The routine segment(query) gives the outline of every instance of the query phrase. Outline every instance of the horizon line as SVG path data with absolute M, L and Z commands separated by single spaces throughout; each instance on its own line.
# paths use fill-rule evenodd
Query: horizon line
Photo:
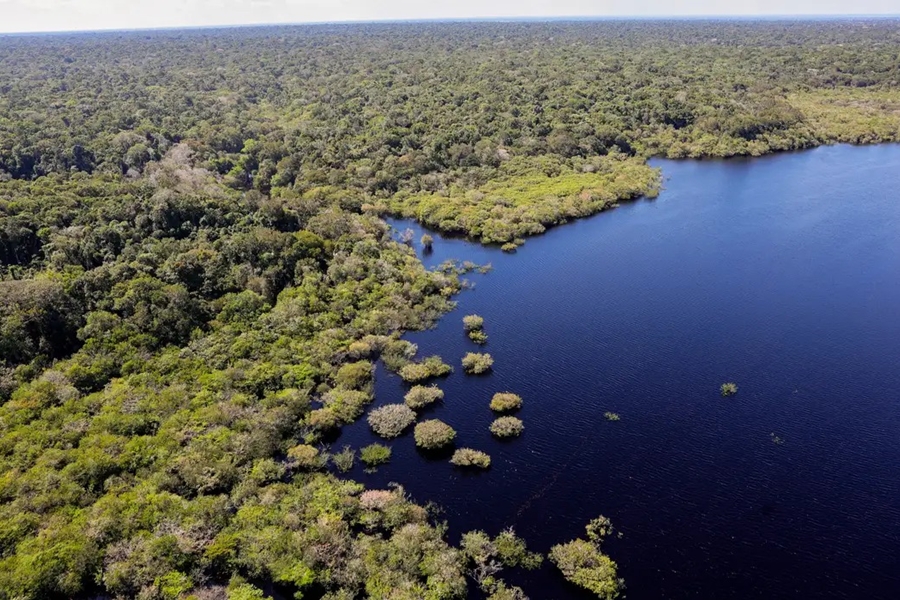
M 776 21 L 780 20 L 803 21 L 881 19 L 885 20 L 900 19 L 899 13 L 828 13 L 820 14 L 790 13 L 754 14 L 640 15 L 578 15 L 556 16 L 520 16 L 421 18 L 399 19 L 354 19 L 311 21 L 243 23 L 198 25 L 179 25 L 148 27 L 115 27 L 91 29 L 12 31 L 0 31 L 0 36 L 43 36 L 79 34 L 131 33 L 237 29 L 350 25 L 432 24 L 475 23 L 532 23 L 612 21 L 730 21 Z

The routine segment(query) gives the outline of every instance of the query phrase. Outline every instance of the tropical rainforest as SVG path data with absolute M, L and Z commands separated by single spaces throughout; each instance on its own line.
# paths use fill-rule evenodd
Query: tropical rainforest
M 0 37 L 0 599 L 104 597 L 153 599 L 372 598 L 392 599 L 525 598 L 526 592 L 503 580 L 543 561 L 512 531 L 470 532 L 451 545 L 447 527 L 399 488 L 372 490 L 342 474 L 359 449 L 331 448 L 340 426 L 367 417 L 376 360 L 411 383 L 439 383 L 463 357 L 420 357 L 402 333 L 434 325 L 466 285 L 464 264 L 424 269 L 410 239 L 399 239 L 381 217 L 404 215 L 436 229 L 513 249 L 547 228 L 659 191 L 661 174 L 647 165 L 648 157 L 703 158 L 766 154 L 828 144 L 900 141 L 900 20 L 864 19 L 813 21 L 633 21 L 336 25 Z M 587 537 L 543 550 L 564 577 L 605 599 L 622 591 L 614 562 L 600 550 L 610 523 L 601 517 L 587 526 Z M 413 444 L 409 429 L 418 407 L 442 397 L 441 390 L 417 388 L 406 403 L 369 419 L 397 442 Z M 373 466 L 390 459 L 389 448 L 375 444 L 361 454 Z M 489 466 L 478 448 L 456 460 Z M 420 422 L 415 441 L 442 433 L 425 431 L 433 422 Z M 523 424 L 507 417 L 515 436 Z

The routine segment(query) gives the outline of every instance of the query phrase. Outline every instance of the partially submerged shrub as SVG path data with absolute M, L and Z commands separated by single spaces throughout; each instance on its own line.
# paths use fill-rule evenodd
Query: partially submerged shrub
M 524 429 L 524 425 L 522 421 L 516 417 L 506 416 L 497 418 L 490 426 L 491 433 L 497 437 L 505 438 L 520 436 Z
M 418 349 L 416 345 L 406 340 L 392 338 L 385 341 L 380 356 L 386 368 L 394 372 L 399 372 L 404 366 L 408 365 L 411 359 L 415 356 Z
M 620 421 L 621 418 L 619 414 L 611 412 L 606 412 L 605 411 L 604 416 L 608 421 Z
M 317 432 L 322 433 L 333 430 L 339 426 L 340 421 L 336 413 L 329 408 L 322 408 L 311 411 L 307 416 L 306 421 L 308 426 Z
M 440 356 L 435 355 L 426 358 L 420 363 L 428 368 L 430 377 L 442 377 L 450 374 L 453 372 L 453 368 L 449 365 L 443 362 Z
M 436 419 L 424 421 L 416 425 L 414 432 L 415 443 L 419 447 L 425 449 L 436 449 L 444 447 L 450 444 L 455 440 L 456 434 L 455 430 L 445 423 Z
M 349 389 L 359 389 L 364 387 L 371 382 L 374 370 L 373 364 L 368 361 L 359 361 L 345 364 L 340 367 L 334 377 L 336 387 L 341 387 Z
M 463 319 L 464 328 L 466 332 L 470 332 L 480 330 L 482 330 L 484 325 L 484 320 L 482 316 L 476 315 L 466 315 Z
M 384 445 L 376 443 L 362 448 L 360 452 L 360 459 L 367 467 L 373 467 L 387 463 L 390 459 L 392 452 L 390 448 Z
M 552 547 L 549 556 L 550 560 L 558 567 L 568 581 L 588 590 L 605 600 L 612 600 L 619 595 L 621 587 L 621 581 L 617 576 L 617 566 L 608 556 L 604 555 L 596 545 L 581 539 L 577 539 L 570 542 Z
M 347 424 L 352 423 L 362 416 L 365 410 L 366 405 L 373 400 L 371 394 L 363 391 L 340 388 L 336 388 L 328 392 L 323 396 L 322 401 L 326 408 L 330 409 L 342 423 Z
M 508 392 L 495 393 L 490 403 L 490 409 L 497 412 L 506 412 L 520 409 L 523 403 L 522 398 L 516 394 Z
M 543 556 L 539 553 L 529 551 L 525 541 L 516 534 L 512 528 L 507 528 L 494 538 L 493 544 L 495 548 L 497 556 L 504 565 L 510 567 L 517 567 L 532 570 L 539 568 L 543 561 Z
M 412 409 L 421 409 L 444 398 L 444 392 L 439 388 L 435 386 L 426 386 L 416 385 L 410 389 L 404 398 L 405 404 Z
M 587 536 L 590 541 L 600 546 L 604 540 L 613 532 L 613 527 L 610 519 L 602 515 L 590 521 L 586 527 Z
M 485 344 L 487 342 L 488 338 L 487 334 L 482 330 L 476 330 L 468 333 L 468 337 L 474 342 L 481 345 Z
M 421 244 L 426 251 L 431 251 L 433 247 L 434 240 L 432 236 L 428 234 L 423 234 L 420 240 Z
M 736 394 L 738 390 L 738 386 L 734 383 L 723 383 L 720 389 L 722 397 L 727 397 L 732 396 Z
M 310 470 L 318 469 L 324 466 L 324 461 L 318 449 L 310 445 L 302 444 L 293 447 L 287 451 L 287 455 L 296 467 L 303 469 Z
M 481 451 L 468 448 L 462 448 L 455 451 L 450 461 L 454 465 L 462 467 L 476 467 L 484 469 L 488 468 L 491 463 L 491 459 L 489 455 Z
M 467 353 L 462 360 L 463 367 L 466 373 L 471 374 L 481 374 L 491 370 L 493 363 L 493 359 L 490 354 L 484 353 Z
M 399 372 L 400 376 L 408 383 L 416 383 L 424 381 L 428 379 L 449 375 L 452 371 L 452 367 L 443 362 L 439 356 L 431 356 L 418 363 L 409 363 L 402 367 Z
M 500 600 L 528 600 L 520 588 L 510 588 L 497 576 L 504 567 L 517 567 L 531 570 L 539 568 L 544 558 L 538 553 L 528 551 L 525 542 L 515 534 L 514 529 L 508 528 L 492 540 L 484 531 L 473 531 L 465 533 L 462 537 L 460 547 L 467 563 L 469 573 L 483 592 L 490 594 L 489 599 Z
M 504 252 L 509 253 L 513 253 L 517 251 L 518 247 L 518 245 L 514 243 L 506 243 L 501 246 L 501 250 Z
M 471 340 L 479 344 L 483 344 L 487 342 L 488 336 L 483 330 L 484 324 L 484 318 L 478 315 L 468 315 L 463 318 L 464 329 Z
M 427 366 L 420 363 L 409 363 L 400 369 L 399 374 L 403 380 L 410 383 L 424 381 L 430 378 L 431 374 Z
M 619 595 L 623 582 L 618 578 L 616 563 L 600 551 L 603 539 L 613 530 L 610 521 L 602 516 L 597 519 L 592 520 L 586 528 L 588 540 L 580 539 L 551 547 L 549 558 L 560 570 L 567 580 L 592 592 L 603 600 L 612 600 Z
M 391 404 L 375 409 L 369 414 L 368 423 L 376 434 L 386 438 L 392 438 L 397 437 L 415 421 L 416 417 L 416 413 L 406 406 L 401 404 Z
M 333 454 L 331 458 L 332 462 L 340 472 L 345 473 L 349 471 L 353 468 L 355 460 L 355 451 L 349 446 L 345 446 L 340 452 Z

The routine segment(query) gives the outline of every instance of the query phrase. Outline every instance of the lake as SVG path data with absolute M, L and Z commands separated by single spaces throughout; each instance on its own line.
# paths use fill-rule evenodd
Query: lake
M 408 335 L 423 355 L 440 354 L 457 372 L 438 384 L 447 393 L 443 404 L 426 412 L 458 429 L 457 445 L 485 450 L 494 458 L 490 471 L 470 474 L 416 452 L 411 433 L 394 441 L 392 463 L 367 476 L 358 465 L 352 475 L 373 488 L 400 482 L 418 502 L 439 502 L 455 543 L 462 532 L 478 528 L 493 534 L 510 525 L 539 552 L 583 534 L 586 522 L 603 513 L 622 535 L 609 540 L 604 548 L 619 565 L 629 600 L 692 599 L 894 599 L 900 591 L 900 181 L 900 146 L 834 147 L 762 158 L 721 161 L 660 161 L 666 188 L 656 200 L 641 200 L 531 238 L 515 255 L 435 234 L 434 252 L 422 258 L 430 266 L 451 258 L 494 264 L 491 274 L 467 276 L 476 286 L 458 296 L 459 306 L 433 330 Z M 523 396 L 524 436 L 501 443 L 489 434 L 491 395 L 510 390 Z M 463 375 L 459 358 L 479 348 L 465 337 L 460 319 L 473 312 L 484 316 L 495 371 L 487 377 Z M 588 598 L 547 564 L 539 572 L 507 574 L 535 600 Z M 403 382 L 378 367 L 375 404 L 402 402 Z M 374 439 L 364 420 L 345 429 L 337 444 L 365 445 Z M 722 398 L 719 385 L 733 381 L 740 387 L 736 397 Z M 412 222 L 392 221 L 397 228 L 413 227 L 417 241 L 423 230 Z M 621 422 L 606 421 L 605 411 L 620 413 Z

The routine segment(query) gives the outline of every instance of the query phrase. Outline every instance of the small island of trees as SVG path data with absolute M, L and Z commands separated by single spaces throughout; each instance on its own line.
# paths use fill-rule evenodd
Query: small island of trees
M 462 364 L 465 372 L 468 374 L 480 375 L 491 371 L 494 361 L 490 354 L 484 353 L 467 353 L 462 360 Z
M 524 430 L 524 425 L 522 421 L 516 417 L 504 416 L 494 420 L 490 426 L 490 432 L 495 436 L 499 438 L 505 438 L 516 437 L 522 434 Z
M 453 443 L 456 437 L 456 431 L 451 427 L 445 423 L 436 419 L 419 422 L 416 426 L 414 432 L 414 437 L 416 445 L 420 448 L 427 450 L 436 450 L 447 446 Z
M 483 469 L 490 467 L 491 459 L 489 455 L 483 452 L 469 448 L 461 448 L 456 450 L 450 460 L 451 463 L 460 467 L 475 467 Z
M 463 318 L 464 328 L 469 338 L 474 342 L 478 344 L 486 344 L 488 337 L 484 330 L 484 319 L 478 315 L 469 315 Z
M 436 386 L 428 386 L 416 385 L 411 388 L 404 397 L 405 405 L 412 409 L 418 410 L 440 401 L 444 398 L 444 392 Z
M 522 396 L 509 392 L 500 392 L 495 394 L 494 395 L 490 403 L 491 410 L 498 412 L 507 412 L 517 410 L 521 408 L 523 404 Z
M 394 438 L 399 436 L 410 426 L 416 421 L 416 413 L 406 405 L 400 404 L 389 404 L 373 410 L 369 415 L 368 422 L 374 432 L 380 436 L 386 438 Z

